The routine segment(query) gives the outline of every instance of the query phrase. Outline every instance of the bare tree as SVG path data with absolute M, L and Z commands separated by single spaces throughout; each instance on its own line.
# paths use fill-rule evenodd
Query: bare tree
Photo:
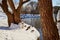
M 22 5 L 27 2 L 31 0 L 24 0 L 26 1 L 20 0 L 19 1 L 19 5 L 16 10 L 13 2 L 13 0 L 2 0 L 2 5 L 0 2 L 0 5 L 3 10 L 7 16 L 8 18 L 8 23 L 10 27 L 11 23 L 19 24 L 17 23 L 21 22 L 20 16 L 21 12 L 20 13 Z M 7 2 L 9 3 L 11 10 L 12 8 L 12 13 L 8 10 L 8 6 Z
M 52 13 L 53 15 L 52 8 L 53 10 L 52 5 L 52 0 L 39 0 L 39 12 L 41 16 L 41 20 L 42 28 L 43 36 L 43 40 L 59 40 L 59 36 L 57 27 L 54 22 L 53 19 Z

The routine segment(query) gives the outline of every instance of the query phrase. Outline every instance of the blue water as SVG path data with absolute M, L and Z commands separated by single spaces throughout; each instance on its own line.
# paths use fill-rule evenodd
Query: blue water
M 38 14 L 22 14 L 19 16 L 23 19 L 30 18 L 40 18 L 40 15 Z M 7 18 L 6 15 L 1 13 L 0 16 L 0 20 L 3 20 Z M 7 27 L 0 27 L 0 30 L 11 30 Z M 44 39 L 42 37 L 42 33 L 41 29 L 39 29 L 40 35 L 40 40 Z
M 28 18 L 40 18 L 40 15 L 38 14 L 22 14 L 19 16 L 23 19 Z

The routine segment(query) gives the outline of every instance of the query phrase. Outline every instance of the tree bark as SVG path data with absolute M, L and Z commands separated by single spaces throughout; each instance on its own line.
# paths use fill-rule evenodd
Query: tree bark
M 7 16 L 8 18 L 8 24 L 10 28 L 11 23 L 14 23 L 14 18 L 13 13 L 12 15 L 9 11 Z
M 53 16 L 51 15 L 53 15 L 52 8 L 52 0 L 39 0 L 39 12 L 41 16 L 41 20 L 42 28 L 43 36 L 43 40 L 59 40 L 59 37 L 58 30 L 53 20 Z
M 13 12 L 14 19 L 14 23 L 17 24 L 21 22 L 20 13 L 21 12 L 17 12 L 17 10 Z
M 2 2 L 1 7 L 7 16 L 8 18 L 8 24 L 10 27 L 11 23 L 14 23 L 13 15 L 9 12 L 7 2 L 7 0 L 2 0 Z
M 13 0 L 2 0 L 2 4 L 0 4 L 1 7 L 7 16 L 8 18 L 8 23 L 10 27 L 11 23 L 13 23 L 17 24 L 21 22 L 20 15 L 21 8 L 23 4 L 31 0 L 27 0 L 25 1 L 21 0 L 19 1 L 19 5 L 16 10 L 13 2 Z M 7 1 L 9 3 L 11 10 L 12 8 L 13 13 L 12 13 L 8 10 L 8 6 Z

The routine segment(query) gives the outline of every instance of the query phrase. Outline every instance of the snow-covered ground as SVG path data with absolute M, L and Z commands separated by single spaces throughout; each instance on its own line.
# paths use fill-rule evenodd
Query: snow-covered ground
M 60 34 L 60 11 L 59 9 L 57 16 L 57 20 L 58 22 L 59 21 L 58 23 L 57 21 L 57 29 L 58 27 L 59 36 Z
M 35 27 L 31 27 L 33 26 L 27 24 L 23 22 L 22 22 L 17 25 L 12 23 L 9 29 L 8 27 L 3 28 L 5 27 L 0 27 L 1 28 L 0 31 L 0 40 L 38 40 L 36 39 L 40 37 L 40 33 L 37 31 Z
M 7 22 L 7 17 L 4 13 L 0 12 L 0 26 L 8 26 L 8 22 L 7 24 L 8 20 Z
M 32 25 L 29 25 L 23 22 L 22 24 L 22 22 L 17 25 L 18 24 L 14 24 L 12 23 L 9 29 L 8 24 L 7 17 L 4 13 L 0 12 L 0 40 L 37 40 L 38 37 L 40 37 L 40 34 L 36 28 L 31 26 Z
M 35 27 L 34 27 L 39 28 L 40 26 L 39 24 L 40 24 L 40 18 L 39 17 L 40 17 L 40 15 L 30 15 L 30 14 L 25 15 L 25 14 L 24 15 L 23 14 L 21 15 L 22 21 L 24 21 L 26 23 Z M 4 30 L 6 30 L 7 31 L 9 28 L 8 28 L 8 20 L 7 20 L 7 16 L 5 15 L 5 13 L 3 13 L 3 11 L 2 12 L 0 12 L 0 29 L 2 29 L 3 31 L 2 32 L 4 31 L 5 32 Z M 14 24 L 15 26 L 13 28 L 10 28 L 10 29 L 14 29 L 19 27 L 15 27 L 19 25 Z M 41 32 L 41 29 L 38 30 L 40 31 L 40 35 L 41 37 L 40 38 L 42 39 L 42 32 Z M 58 25 L 60 25 L 60 23 L 57 23 Z M 60 30 L 60 26 L 58 28 Z M 59 35 L 60 35 L 60 31 L 59 31 Z M 10 33 L 10 30 L 9 30 Z M 58 18 L 58 19 L 60 19 Z M 14 32 L 12 31 L 12 32 Z M 5 34 L 7 34 L 5 33 Z M 1 10 L 1 9 L 0 10 Z M 59 16 L 58 16 L 59 17 Z

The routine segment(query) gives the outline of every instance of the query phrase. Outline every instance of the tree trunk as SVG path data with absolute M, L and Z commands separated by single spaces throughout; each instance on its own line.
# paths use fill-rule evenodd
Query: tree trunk
M 21 22 L 20 15 L 20 13 L 16 11 L 15 10 L 13 14 L 9 12 L 6 12 L 6 14 L 8 18 L 8 24 L 10 27 L 11 23 L 17 24 Z
M 14 23 L 13 16 L 8 10 L 7 0 L 2 0 L 2 2 L 1 7 L 7 16 L 8 18 L 8 24 L 10 27 L 11 23 Z
M 16 10 L 13 2 L 13 0 L 8 0 L 8 2 L 13 12 L 14 23 L 17 24 L 21 22 L 20 16 L 20 12 L 23 0 L 20 0 L 19 4 L 20 2 L 20 4 L 17 8 Z
M 21 22 L 20 18 L 20 14 L 17 12 L 15 10 L 13 14 L 12 14 L 9 12 L 6 14 L 8 18 L 8 24 L 10 27 L 11 23 L 17 24 Z
M 8 24 L 10 28 L 11 23 L 14 23 L 14 18 L 13 14 L 9 13 L 7 14 L 8 20 Z
M 21 22 L 20 16 L 20 12 L 14 11 L 13 15 L 14 17 L 14 23 L 17 24 Z
M 10 27 L 11 23 L 17 24 L 21 22 L 20 17 L 20 13 L 16 11 L 15 10 L 13 14 L 12 15 L 9 11 L 8 14 L 6 14 L 8 18 L 8 24 Z
M 2 0 L 2 4 L 0 4 L 1 7 L 7 16 L 8 18 L 8 23 L 10 27 L 11 23 L 13 23 L 17 24 L 21 22 L 20 15 L 21 8 L 23 4 L 31 0 L 25 0 L 23 3 L 23 0 L 21 0 L 19 1 L 19 5 L 16 10 L 13 2 L 13 0 Z M 8 7 L 10 5 L 11 8 L 13 12 L 13 15 L 8 9 Z M 8 5 L 7 2 L 8 2 L 10 4 Z
M 39 12 L 41 16 L 41 20 L 42 28 L 43 36 L 43 40 L 59 40 L 59 37 L 58 30 L 53 20 L 52 12 L 53 14 L 52 9 L 52 0 L 39 0 L 39 8 L 40 6 L 39 10 L 41 10 Z

